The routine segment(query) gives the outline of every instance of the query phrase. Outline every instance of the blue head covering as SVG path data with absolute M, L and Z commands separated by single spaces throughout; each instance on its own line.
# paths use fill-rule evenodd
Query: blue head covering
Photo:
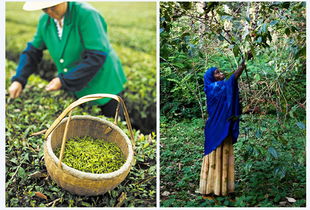
M 213 82 L 215 82 L 214 73 L 214 71 L 218 68 L 214 67 L 210 67 L 212 68 L 209 68 L 206 72 L 204 76 L 204 81 L 206 85 L 206 83 L 209 84 Z
M 206 91 L 207 86 L 214 82 L 215 82 L 214 73 L 214 71 L 218 68 L 214 67 L 209 68 L 205 73 L 204 76 L 204 89 L 205 93 Z
M 231 134 L 234 143 L 236 142 L 238 137 L 239 131 L 239 120 L 235 118 L 240 116 L 239 93 L 238 86 L 234 73 L 229 79 L 220 81 L 216 81 L 214 77 L 214 71 L 218 68 L 212 67 L 205 72 L 204 77 L 204 91 L 206 95 L 207 99 L 207 103 L 208 119 L 206 123 L 205 130 L 205 137 L 204 154 L 206 155 L 214 150 Z

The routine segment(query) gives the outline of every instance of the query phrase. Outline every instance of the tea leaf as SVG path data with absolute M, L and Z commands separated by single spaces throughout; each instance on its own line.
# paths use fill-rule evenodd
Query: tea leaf
M 86 172 L 99 174 L 108 173 L 118 170 L 125 162 L 124 156 L 120 149 L 115 143 L 109 142 L 103 139 L 95 139 L 89 136 L 85 136 L 83 137 L 77 137 L 71 138 L 66 141 L 66 144 L 63 159 L 62 161 L 67 165 L 78 170 Z M 60 148 L 61 147 L 57 148 L 55 154 L 59 158 Z

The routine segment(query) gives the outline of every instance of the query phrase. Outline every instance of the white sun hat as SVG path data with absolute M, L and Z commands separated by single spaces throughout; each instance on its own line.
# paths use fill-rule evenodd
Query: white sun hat
M 27 11 L 32 11 L 39 10 L 50 7 L 54 6 L 61 3 L 66 2 L 64 1 L 27 1 L 29 2 L 25 2 L 24 6 L 23 4 L 23 9 Z

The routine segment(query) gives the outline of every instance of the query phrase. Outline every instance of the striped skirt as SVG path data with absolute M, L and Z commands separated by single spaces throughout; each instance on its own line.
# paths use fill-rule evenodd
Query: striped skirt
M 212 193 L 216 195 L 220 195 L 224 196 L 229 193 L 234 192 L 234 158 L 232 140 L 231 136 L 228 136 L 223 142 L 222 144 L 209 154 L 204 156 L 202 163 L 200 178 L 200 183 L 199 190 L 200 194 L 210 194 Z

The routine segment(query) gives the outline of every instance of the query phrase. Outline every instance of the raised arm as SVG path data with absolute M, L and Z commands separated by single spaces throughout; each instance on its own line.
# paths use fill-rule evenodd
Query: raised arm
M 234 73 L 235 77 L 235 79 L 238 79 L 239 77 L 242 73 L 246 66 L 245 63 L 245 59 L 243 59 L 242 62 Z M 247 55 L 249 61 L 253 56 L 251 52 L 248 52 Z
M 238 79 L 239 77 L 242 73 L 245 68 L 245 61 L 244 58 L 242 62 L 234 73 L 235 77 L 235 79 Z

